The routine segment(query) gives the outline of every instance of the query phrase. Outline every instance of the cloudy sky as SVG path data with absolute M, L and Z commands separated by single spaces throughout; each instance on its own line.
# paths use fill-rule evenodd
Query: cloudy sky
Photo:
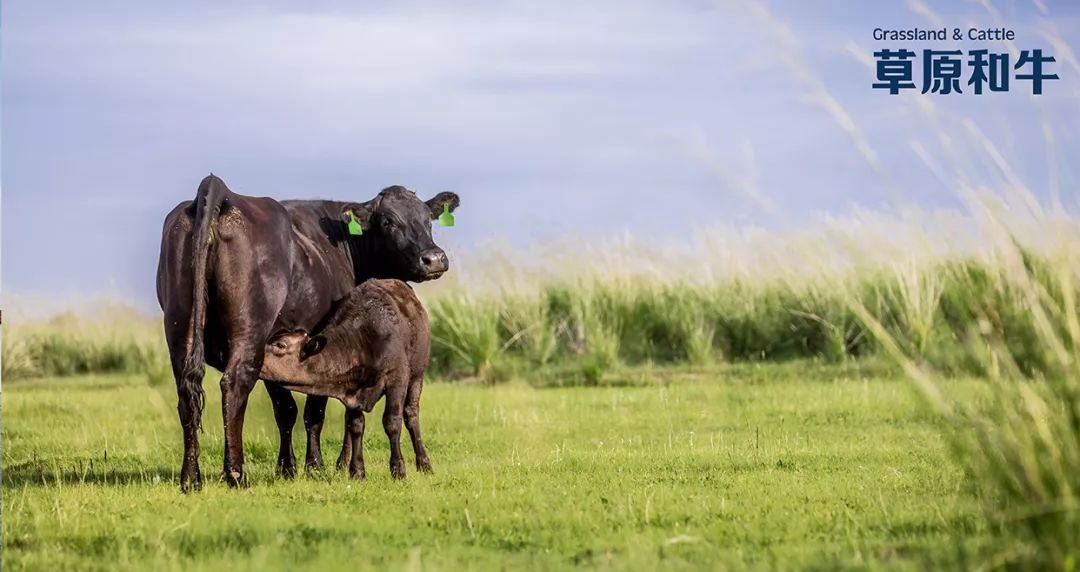
M 287 198 L 367 199 L 390 184 L 404 184 L 424 196 L 452 189 L 464 198 L 455 229 L 438 229 L 439 240 L 461 248 L 493 238 L 529 244 L 556 235 L 606 236 L 625 230 L 677 240 L 710 225 L 736 223 L 780 228 L 801 225 L 818 213 L 841 214 L 855 207 L 887 209 L 904 202 L 935 209 L 957 206 L 952 180 L 999 185 L 1005 164 L 1041 195 L 1077 196 L 1080 167 L 1067 157 L 1080 157 L 1080 66 L 1062 39 L 1080 38 L 1080 7 L 1073 1 L 880 2 L 869 12 L 864 1 L 741 1 L 453 2 L 411 1 L 393 3 L 323 2 L 311 9 L 290 1 L 254 3 L 12 0 L 2 3 L 3 287 L 8 292 L 61 296 L 93 292 L 152 302 L 161 221 L 174 204 L 193 196 L 199 180 L 211 170 L 239 193 Z M 872 88 L 873 28 L 1005 26 L 1017 32 L 1016 49 L 1042 48 L 1059 59 L 1054 68 L 1061 77 L 1035 99 L 1026 83 L 1014 81 L 1010 94 L 937 96 L 908 93 L 893 98 Z M 939 164 L 940 178 L 919 154 Z

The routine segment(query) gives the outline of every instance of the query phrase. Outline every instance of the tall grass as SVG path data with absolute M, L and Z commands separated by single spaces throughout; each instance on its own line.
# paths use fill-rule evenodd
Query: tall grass
M 587 380 L 598 381 L 612 367 L 647 363 L 705 365 L 721 361 L 775 361 L 805 357 L 834 362 L 882 353 L 881 341 L 868 333 L 864 322 L 851 306 L 852 299 L 909 353 L 942 373 L 988 375 L 1001 364 L 987 361 L 984 337 L 994 335 L 1013 366 L 1026 377 L 1044 376 L 1053 368 L 1042 348 L 1045 342 L 1032 324 L 1026 293 L 1002 278 L 1008 263 L 988 252 L 914 262 L 872 265 L 846 273 L 794 280 L 786 276 L 755 281 L 738 278 L 710 283 L 593 277 L 545 285 L 532 294 L 486 295 L 442 293 L 430 305 L 434 342 L 432 370 L 450 376 L 479 375 L 523 365 L 532 370 L 553 364 L 577 364 Z M 1033 274 L 1052 275 L 1063 262 L 1046 252 L 1017 248 Z M 1059 307 L 1077 291 L 1074 283 L 1041 282 L 1042 295 Z
M 849 299 L 853 310 L 879 343 L 907 372 L 922 390 L 929 403 L 951 421 L 953 429 L 949 435 L 954 449 L 983 498 L 988 518 L 997 525 L 1004 541 L 990 560 L 990 565 L 1038 569 L 1075 570 L 1080 560 L 1080 316 L 1077 305 L 1080 252 L 1074 239 L 1076 225 L 1046 229 L 1060 240 L 1053 251 L 1039 257 L 1017 243 L 997 218 L 989 216 L 989 235 L 996 237 L 995 265 L 951 265 L 950 275 L 964 287 L 958 290 L 946 287 L 938 297 L 940 308 L 934 321 L 949 324 L 950 339 L 931 328 L 932 343 L 924 344 L 924 330 L 901 331 L 890 327 L 885 317 L 856 297 Z M 964 369 L 975 370 L 986 379 L 985 399 L 974 403 L 951 397 L 947 376 L 932 364 L 948 345 L 961 346 Z
M 907 353 L 948 374 L 1001 375 L 1002 368 L 1014 368 L 1026 377 L 1045 376 L 1055 365 L 1046 353 L 1044 334 L 1031 320 L 1029 293 L 1004 278 L 1018 263 L 1032 273 L 1041 300 L 1060 313 L 1076 295 L 1076 283 L 1061 280 L 1061 254 L 1017 247 L 1019 263 L 994 252 L 963 252 L 900 263 L 872 262 L 844 271 L 802 276 L 729 277 L 695 281 L 686 276 L 662 277 L 588 276 L 555 280 L 531 289 L 508 292 L 455 289 L 422 292 L 431 317 L 433 351 L 430 372 L 449 379 L 468 377 L 496 380 L 519 374 L 523 377 L 562 377 L 566 382 L 601 383 L 609 372 L 625 365 L 664 364 L 702 367 L 721 362 L 772 361 L 809 358 L 833 362 L 880 354 L 882 347 L 850 304 L 853 298 Z M 3 375 L 8 379 L 104 372 L 145 373 L 158 383 L 171 377 L 159 320 L 130 311 L 111 311 L 83 317 L 66 312 L 47 321 L 5 325 Z M 1002 352 L 988 353 L 985 337 L 993 336 Z
M 4 381 L 49 376 L 62 376 L 95 373 L 128 373 L 145 375 L 150 384 L 170 382 L 172 375 L 160 321 L 128 310 L 114 308 L 109 311 L 82 316 L 67 312 L 46 320 L 4 326 L 2 372 Z

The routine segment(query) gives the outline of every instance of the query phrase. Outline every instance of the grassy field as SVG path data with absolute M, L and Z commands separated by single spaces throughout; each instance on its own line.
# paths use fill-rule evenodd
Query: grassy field
M 4 563 L 39 568 L 95 563 L 102 569 L 217 569 L 240 561 L 255 569 L 331 568 L 330 563 L 387 568 L 564 568 L 574 565 L 616 569 L 926 567 L 1076 570 L 1080 549 L 1080 225 L 1074 216 L 1045 216 L 1037 226 L 1008 223 L 988 215 L 978 230 L 986 239 L 976 251 L 913 251 L 913 257 L 844 262 L 839 269 L 768 277 L 635 276 L 588 274 L 515 289 L 457 288 L 420 291 L 431 316 L 433 350 L 423 424 L 438 473 L 391 483 L 385 464 L 387 446 L 376 422 L 368 432 L 370 481 L 359 485 L 334 472 L 284 482 L 273 476 L 277 436 L 267 398 L 257 390 L 247 425 L 249 491 L 230 491 L 218 484 L 195 496 L 180 496 L 176 482 L 181 450 L 175 395 L 158 317 L 119 308 L 87 314 L 72 312 L 5 325 L 3 341 L 4 413 Z M 223 458 L 219 406 L 211 402 L 204 417 L 203 472 L 211 476 Z M 336 409 L 324 434 L 331 459 L 340 443 L 341 410 Z M 216 377 L 210 377 L 207 396 L 217 399 Z
M 780 365 L 736 365 L 702 370 L 637 368 L 620 371 L 600 387 L 540 388 L 513 381 L 495 387 L 434 382 L 426 390 L 422 415 L 436 474 L 410 474 L 404 483 L 389 479 L 388 448 L 380 428 L 366 434 L 370 478 L 359 484 L 334 471 L 285 481 L 272 476 L 277 441 L 270 405 L 259 387 L 249 408 L 245 442 L 252 488 L 238 492 L 213 481 L 201 493 L 183 497 L 176 486 L 181 445 L 172 387 L 148 385 L 143 376 L 91 376 L 9 383 L 4 390 L 4 568 L 212 569 L 239 562 L 232 569 L 327 569 L 381 567 L 416 569 L 558 569 L 574 566 L 645 570 L 657 568 L 921 567 L 931 563 L 957 565 L 987 538 L 975 499 L 941 434 L 941 419 L 928 411 L 911 384 L 879 367 L 798 362 Z M 202 461 L 205 473 L 213 473 L 223 456 L 218 404 L 208 404 Z M 331 457 L 340 443 L 341 407 L 331 411 L 324 441 Z M 954 382 L 951 388 L 962 394 L 977 392 L 978 383 Z M 219 394 L 208 379 L 209 399 Z
M 180 496 L 175 483 L 181 449 L 174 390 L 158 317 L 118 307 L 66 313 L 5 325 L 3 341 L 4 413 L 4 562 L 34 568 L 96 563 L 103 569 L 218 568 L 240 561 L 255 569 L 333 568 L 328 563 L 434 569 L 592 566 L 611 569 L 928 567 L 1076 570 L 1080 554 L 1080 219 L 1062 212 L 1021 217 L 990 202 L 975 209 L 977 248 L 944 247 L 920 225 L 875 227 L 912 230 L 910 242 L 871 241 L 870 256 L 842 257 L 843 248 L 800 257 L 796 239 L 773 257 L 792 272 L 720 275 L 709 269 L 730 264 L 728 257 L 705 258 L 705 268 L 675 256 L 661 258 L 685 270 L 665 270 L 661 259 L 626 255 L 616 268 L 645 274 L 624 274 L 598 263 L 582 274 L 564 268 L 562 277 L 491 276 L 487 286 L 441 280 L 418 289 L 431 317 L 433 349 L 423 424 L 438 473 L 391 483 L 378 422 L 368 432 L 370 481 L 358 485 L 333 472 L 284 482 L 272 476 L 277 436 L 267 398 L 258 389 L 247 422 L 249 491 L 229 491 L 219 484 L 191 497 Z M 219 407 L 210 403 L 204 421 L 203 475 L 212 475 L 222 458 Z M 341 435 L 339 408 L 325 434 L 331 459 Z M 219 397 L 214 377 L 206 395 Z

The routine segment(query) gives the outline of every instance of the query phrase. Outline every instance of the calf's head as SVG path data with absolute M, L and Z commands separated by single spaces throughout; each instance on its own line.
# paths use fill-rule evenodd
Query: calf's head
M 453 192 L 443 192 L 426 201 L 422 201 L 411 191 L 401 186 L 392 186 L 380 192 L 376 198 L 368 202 L 348 206 L 363 228 L 363 247 L 364 265 L 369 273 L 378 278 L 395 278 L 417 282 L 438 278 L 449 269 L 449 262 L 445 252 L 434 242 L 432 235 L 432 221 L 443 212 L 444 204 L 452 213 L 460 203 L 459 197 Z
M 309 339 L 307 334 L 302 332 L 294 332 L 278 336 L 267 343 L 261 377 L 272 380 L 309 381 L 313 379 L 322 372 L 312 370 L 317 363 L 302 363 L 305 357 L 303 348 Z
M 276 337 L 267 344 L 261 376 L 266 379 L 278 381 L 287 381 L 305 384 L 323 382 L 339 382 L 346 381 L 357 373 L 362 358 L 357 351 L 323 351 L 326 345 L 326 338 L 320 335 L 311 337 L 305 332 L 290 332 Z

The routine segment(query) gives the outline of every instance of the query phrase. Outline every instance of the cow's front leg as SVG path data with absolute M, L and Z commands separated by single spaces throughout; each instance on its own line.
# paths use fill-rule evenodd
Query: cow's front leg
M 323 396 L 307 396 L 304 411 L 304 420 L 307 439 L 305 464 L 308 469 L 322 470 L 324 464 L 321 453 L 321 431 L 323 426 L 328 397 Z
M 351 443 L 351 456 L 349 464 L 349 473 L 352 477 L 363 480 L 366 476 L 363 455 L 363 437 L 365 425 L 364 411 L 358 407 L 354 407 L 346 409 L 346 414 L 345 423 L 348 439 Z
M 288 479 L 296 475 L 296 461 L 292 441 L 292 431 L 298 415 L 298 408 L 291 392 L 272 383 L 264 383 L 267 392 L 273 404 L 275 419 L 279 432 L 280 445 L 277 463 L 277 472 Z
M 231 356 L 220 384 L 222 393 L 222 408 L 224 421 L 225 449 L 223 479 L 231 486 L 246 486 L 247 483 L 243 468 L 244 461 L 243 444 L 243 426 L 248 398 L 256 382 L 262 363 L 262 347 L 249 351 L 237 351 Z

